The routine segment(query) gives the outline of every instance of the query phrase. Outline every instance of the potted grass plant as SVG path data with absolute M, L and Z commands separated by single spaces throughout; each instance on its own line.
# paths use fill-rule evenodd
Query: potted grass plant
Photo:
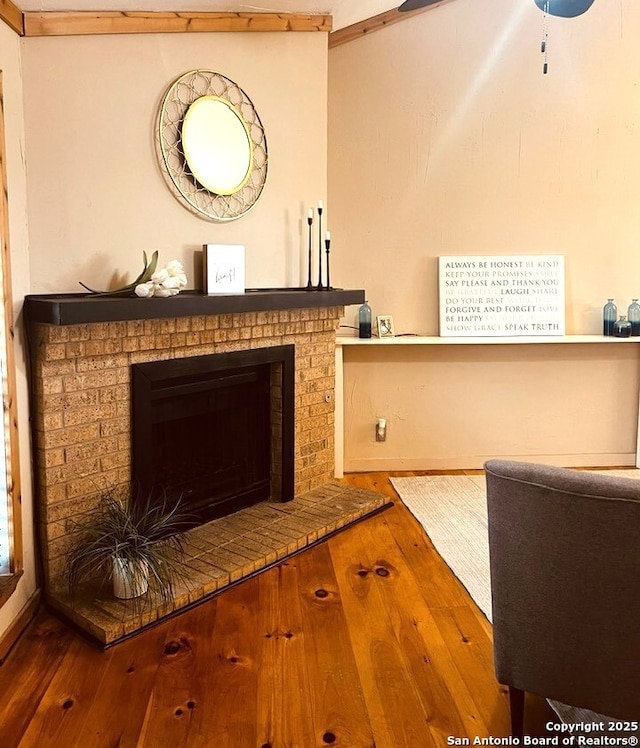
M 146 494 L 132 501 L 130 497 L 120 498 L 112 488 L 102 492 L 98 505 L 82 520 L 73 524 L 79 538 L 67 554 L 67 571 L 70 594 L 74 597 L 84 584 L 96 580 L 112 580 L 114 596 L 124 599 L 138 598 L 151 589 L 160 595 L 163 601 L 171 600 L 175 581 L 180 578 L 180 560 L 183 554 L 181 533 L 190 526 L 189 517 L 180 512 L 178 504 L 169 503 L 165 494 L 159 497 Z

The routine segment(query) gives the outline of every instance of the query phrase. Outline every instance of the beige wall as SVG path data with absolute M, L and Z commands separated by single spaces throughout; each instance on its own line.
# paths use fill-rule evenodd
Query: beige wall
M 176 257 L 184 262 L 192 288 L 197 281 L 193 255 L 206 243 L 243 243 L 247 252 L 247 286 L 299 285 L 304 241 L 302 230 L 307 207 L 326 197 L 327 37 L 321 33 L 224 34 L 226 33 L 36 38 L 25 40 L 23 52 L 32 292 L 78 292 L 80 280 L 94 287 L 106 288 L 115 277 L 133 279 L 142 266 L 142 251 L 160 250 L 160 263 Z M 239 220 L 217 224 L 194 216 L 172 196 L 158 168 L 153 141 L 156 112 L 163 93 L 179 75 L 196 68 L 212 69 L 234 80 L 251 98 L 266 130 L 270 162 L 266 186 L 255 207 Z
M 437 256 L 451 254 L 563 254 L 566 258 L 567 333 L 600 333 L 601 305 L 612 295 L 624 309 L 633 296 L 640 296 L 640 98 L 637 93 L 640 80 L 640 6 L 633 0 L 595 3 L 588 13 L 574 19 L 549 18 L 548 74 L 543 76 L 540 46 L 544 18 L 531 0 L 492 0 L 491 10 L 473 0 L 457 0 L 329 52 L 329 197 L 333 210 L 334 281 L 345 286 L 366 288 L 374 314 L 392 314 L 399 333 L 438 334 Z M 472 466 L 482 454 L 543 456 L 552 453 L 560 461 L 600 459 L 601 452 L 633 459 L 638 398 L 637 347 L 608 349 L 585 348 L 579 378 L 561 351 L 554 351 L 555 365 L 545 376 L 554 381 L 554 399 L 563 406 L 550 435 L 545 411 L 519 405 L 530 396 L 516 383 L 535 380 L 525 361 L 547 355 L 548 346 L 533 354 L 516 347 L 496 364 L 493 346 L 466 351 L 466 367 L 454 356 L 434 368 L 416 348 L 402 350 L 402 365 L 388 367 L 388 354 L 348 352 L 345 387 L 354 388 L 345 411 L 347 468 L 361 469 L 366 465 L 410 467 L 432 454 L 440 467 Z M 588 399 L 607 386 L 619 391 L 597 415 L 577 404 L 573 393 L 578 383 Z M 505 391 L 520 416 L 499 424 L 483 418 Z M 372 442 L 375 415 L 389 418 L 389 442 L 381 446 Z M 457 397 L 447 390 L 448 413 L 442 414 L 441 387 L 421 386 L 437 372 L 437 382 L 451 382 Z M 464 444 L 462 430 L 475 420 L 485 423 L 474 445 Z M 424 424 L 441 432 L 436 452 Z M 443 417 L 452 427 L 441 430 Z
M 3 75 L 6 163 L 8 183 L 9 221 L 12 285 L 17 334 L 15 339 L 16 375 L 19 440 L 21 467 L 23 538 L 23 559 L 25 571 L 14 594 L 0 610 L 0 637 L 27 603 L 36 590 L 34 553 L 29 430 L 24 337 L 20 322 L 20 313 L 23 297 L 29 290 L 29 273 L 26 204 L 26 184 L 24 160 L 24 134 L 22 80 L 20 58 L 20 38 L 0 20 L 0 69 Z

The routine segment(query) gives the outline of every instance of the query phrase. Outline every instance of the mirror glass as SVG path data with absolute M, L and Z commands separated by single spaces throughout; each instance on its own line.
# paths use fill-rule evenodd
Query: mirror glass
M 188 108 L 183 121 L 181 134 L 183 151 L 188 165 L 195 179 L 208 190 L 219 195 L 231 195 L 240 190 L 248 180 L 252 168 L 253 152 L 251 140 L 245 124 L 240 114 L 230 102 L 216 96 L 202 96 L 194 101 Z

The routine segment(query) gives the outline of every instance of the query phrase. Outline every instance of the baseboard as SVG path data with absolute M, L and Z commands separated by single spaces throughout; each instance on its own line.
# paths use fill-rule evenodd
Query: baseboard
M 395 457 L 345 458 L 344 472 L 408 471 L 481 469 L 487 459 L 497 458 L 533 462 L 566 467 L 636 467 L 636 453 L 587 453 L 555 455 L 542 454 L 512 455 L 498 454 L 455 456 L 444 458 L 434 458 L 427 456 L 419 458 L 412 457 L 406 458 Z
M 0 666 L 4 661 L 8 654 L 36 613 L 40 604 L 41 594 L 41 590 L 37 589 L 22 609 L 14 621 L 4 634 L 0 639 Z

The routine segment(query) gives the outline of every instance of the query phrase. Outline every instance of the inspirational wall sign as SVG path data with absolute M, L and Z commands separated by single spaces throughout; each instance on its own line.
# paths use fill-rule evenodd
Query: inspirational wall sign
M 440 336 L 536 336 L 565 335 L 564 257 L 559 255 L 514 255 L 510 256 L 439 256 L 439 310 Z

